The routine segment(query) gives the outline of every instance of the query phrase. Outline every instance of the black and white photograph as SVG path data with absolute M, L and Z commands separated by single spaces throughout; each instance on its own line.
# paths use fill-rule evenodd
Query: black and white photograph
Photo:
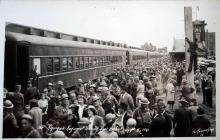
M 216 75 L 217 67 L 217 51 L 220 44 L 220 0 L 214 0 L 145 0 L 59 0 L 0 0 L 0 62 L 2 66 L 0 70 L 0 91 L 1 103 L 0 110 L 2 114 L 0 118 L 0 138 L 129 138 L 149 138 L 210 137 L 217 139 L 217 122 L 219 118 L 217 93 L 218 89 L 217 84 L 218 79 Z

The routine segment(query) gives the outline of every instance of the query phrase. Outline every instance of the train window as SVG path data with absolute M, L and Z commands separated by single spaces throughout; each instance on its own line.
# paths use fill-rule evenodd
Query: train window
M 80 69 L 80 64 L 79 59 L 80 61 L 79 57 L 75 57 L 74 60 L 75 58 L 75 66 L 76 64 L 75 69 L 78 70 Z
M 62 58 L 62 69 L 63 71 L 67 71 L 67 58 Z
M 53 71 L 53 58 L 48 58 L 46 59 L 47 69 L 47 73 L 52 73 Z
M 93 60 L 92 62 L 92 57 L 90 55 L 89 60 L 89 68 L 93 67 L 92 66 Z
M 41 74 L 41 63 L 40 58 L 33 58 L 33 70 L 35 70 L 37 74 Z
M 103 64 L 103 56 L 100 56 L 99 59 L 99 65 L 102 66 Z
M 108 56 L 104 56 L 104 65 L 107 65 L 108 61 Z
M 73 70 L 73 58 L 72 57 L 68 57 L 68 70 Z
M 104 56 L 101 56 L 101 64 L 103 67 L 104 63 Z
M 54 72 L 59 72 L 60 70 L 60 58 L 54 58 L 53 61 L 54 59 L 53 63 L 54 61 Z
M 106 56 L 106 65 L 110 64 L 109 63 L 109 56 Z
M 119 56 L 119 62 L 122 62 L 122 56 Z
M 80 69 L 83 69 L 84 67 L 84 57 L 82 55 L 80 58 Z
M 97 56 L 97 66 L 100 66 L 101 64 L 101 56 Z
M 89 66 L 89 57 L 85 56 L 87 57 L 84 57 L 85 68 L 88 68 Z
M 95 67 L 97 64 L 97 57 L 94 56 L 93 59 L 93 66 Z

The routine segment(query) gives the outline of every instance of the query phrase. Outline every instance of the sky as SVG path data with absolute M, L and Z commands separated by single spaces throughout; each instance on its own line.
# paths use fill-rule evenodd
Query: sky
M 220 25 L 220 19 L 219 15 L 220 11 L 220 1 L 214 0 L 209 1 L 205 0 L 184 1 L 184 0 L 173 1 L 159 0 L 155 1 L 127 0 L 123 1 L 117 0 L 112 1 L 108 0 L 103 1 L 97 0 L 85 0 L 81 1 L 63 0 L 40 0 L 36 1 L 30 0 L 29 1 L 25 0 L 0 0 L 0 15 L 2 15 L 3 21 L 11 22 L 45 29 L 55 31 L 77 35 L 114 42 L 125 43 L 132 46 L 139 47 L 146 42 L 150 42 L 158 47 L 158 48 L 167 46 L 169 51 L 172 50 L 174 38 L 180 39 L 185 38 L 184 25 L 184 6 L 192 6 L 193 14 L 193 19 L 196 19 L 196 7 L 199 6 L 199 11 L 197 11 L 197 19 L 205 20 L 207 24 L 206 28 L 211 32 L 216 32 L 216 37 L 220 31 L 218 25 Z

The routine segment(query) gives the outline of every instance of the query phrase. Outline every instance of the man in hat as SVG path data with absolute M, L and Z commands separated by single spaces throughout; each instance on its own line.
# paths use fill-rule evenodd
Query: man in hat
M 105 86 L 109 86 L 110 83 L 107 77 L 106 77 L 104 72 L 102 72 L 101 74 L 100 81 L 102 82 L 104 82 L 108 85 Z
M 95 85 L 90 85 L 89 89 L 88 94 L 89 97 L 87 99 L 88 103 L 87 101 L 88 105 L 92 105 L 93 100 L 92 102 L 93 97 L 97 96 L 96 92 L 95 91 Z
M 116 116 L 114 115 L 116 114 L 112 114 L 110 113 L 106 115 L 105 118 L 105 124 L 104 129 L 103 129 L 98 133 L 96 137 L 103 138 L 118 138 L 118 134 L 112 129 L 112 127 L 115 121 Z
M 55 94 L 55 90 L 53 90 L 53 84 L 52 83 L 48 83 L 47 88 L 48 86 L 48 97 L 53 98 L 54 97 L 56 93 Z
M 134 102 L 132 96 L 126 92 L 127 90 L 127 86 L 125 85 L 121 85 L 121 93 L 119 101 L 119 104 L 124 103 L 127 105 L 129 110 L 133 111 L 135 107 L 134 104 Z
M 63 94 L 67 94 L 67 93 L 63 86 L 64 86 L 63 82 L 62 81 L 58 81 L 57 83 L 57 87 L 56 94 L 58 96 L 62 96 Z
M 173 118 L 171 114 L 167 109 L 166 111 L 166 106 L 165 101 L 162 100 L 158 101 L 157 106 L 157 111 L 159 115 L 161 113 L 165 119 L 165 123 L 163 128 L 164 130 L 164 136 L 166 137 L 170 137 L 170 133 L 172 128 L 172 122 Z
M 24 113 L 24 109 L 23 111 L 24 105 L 24 97 L 22 93 L 20 93 L 21 87 L 21 85 L 17 85 L 16 84 L 15 89 L 12 100 L 11 100 L 14 106 L 13 111 L 16 118 L 19 123 L 20 121 L 20 119 Z
M 179 101 L 181 105 L 180 108 L 176 109 L 174 113 L 174 118 L 173 123 L 175 136 L 178 137 L 190 136 L 191 134 L 192 117 L 192 113 L 191 112 L 188 108 L 188 104 L 190 104 L 184 99 L 183 99 Z
M 149 103 L 150 103 L 148 99 L 144 97 L 142 97 L 140 104 L 140 106 L 136 109 L 134 110 L 133 117 L 137 122 L 136 128 L 138 128 L 143 129 L 148 127 L 151 120 L 151 116 L 149 110 Z
M 68 96 L 67 94 L 63 94 L 61 97 L 61 105 L 57 107 L 57 109 L 55 111 L 55 119 L 59 122 L 59 126 L 62 127 L 67 127 L 69 124 L 70 126 L 73 118 L 73 113 L 71 109 L 69 107 L 69 101 Z
M 208 79 L 207 86 L 205 88 L 207 105 L 211 108 L 212 108 L 212 98 L 214 83 L 213 85 L 212 76 L 210 75 L 208 75 Z
M 211 132 L 211 128 L 210 130 L 211 125 L 210 120 L 206 117 L 204 113 L 204 109 L 200 107 L 197 110 L 198 114 L 194 120 L 193 119 L 192 126 L 192 136 L 197 136 L 195 137 L 202 136 L 210 136 Z
M 81 95 L 80 94 L 85 96 L 85 87 L 82 79 L 79 78 L 77 83 L 76 86 L 75 90 L 77 95 Z
M 4 101 L 3 119 L 3 138 L 16 138 L 18 135 L 18 127 L 19 129 L 17 122 L 17 121 L 13 113 L 13 108 L 14 106 L 10 100 L 5 100 L 7 101 Z
M 127 123 L 126 125 L 128 119 L 131 118 L 132 118 L 132 114 L 131 110 L 128 110 L 128 105 L 124 103 L 120 103 L 119 110 L 118 108 L 119 116 L 121 119 L 120 124 L 118 124 L 119 126 L 119 128 L 124 129 L 128 128 L 127 127 Z
M 152 119 L 152 121 L 149 127 L 148 136 L 153 137 L 166 137 L 171 135 L 169 134 L 171 130 L 172 126 L 171 127 L 172 123 L 171 125 L 171 118 L 169 122 L 168 121 L 166 118 L 165 111 L 166 113 L 165 109 L 165 105 L 164 101 L 159 101 L 157 105 L 157 113 Z
M 95 108 L 97 111 L 97 115 L 104 118 L 105 116 L 105 111 L 101 105 L 101 104 L 100 100 L 98 96 L 94 96 L 92 100 L 92 104 Z
M 39 132 L 33 127 L 33 118 L 29 115 L 26 114 L 22 116 L 21 121 L 21 132 L 19 137 L 22 138 L 41 138 L 41 136 Z
M 107 87 L 105 88 L 103 88 L 101 92 L 101 99 L 100 97 L 102 104 L 102 106 L 105 111 L 106 114 L 111 113 L 115 113 L 115 111 L 116 111 L 119 104 L 116 98 L 112 95 Z
M 33 99 L 37 99 L 37 101 L 40 97 L 40 93 L 38 89 L 36 88 L 38 87 L 32 86 L 32 85 L 31 81 L 28 81 L 27 89 L 26 89 L 24 93 L 24 97 L 25 105 L 29 104 L 29 101 Z
M 118 79 L 113 79 L 113 83 L 109 86 L 110 93 L 111 91 L 114 97 L 115 95 L 115 97 L 119 102 L 120 94 L 121 90 L 118 84 Z
M 76 91 L 72 91 L 70 92 L 69 92 L 70 106 L 70 107 L 74 107 L 78 105 L 77 96 L 75 92 Z

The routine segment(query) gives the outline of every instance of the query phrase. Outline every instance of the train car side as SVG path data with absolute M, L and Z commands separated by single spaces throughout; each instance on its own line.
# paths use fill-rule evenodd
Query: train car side
M 79 77 L 85 81 L 94 79 L 100 76 L 103 71 L 108 75 L 117 67 L 125 65 L 126 59 L 126 50 L 123 48 L 108 46 L 79 42 L 66 40 L 62 40 L 50 38 L 26 35 L 17 33 L 8 32 L 6 35 L 7 40 L 6 42 L 15 42 L 15 46 L 22 46 L 21 42 L 28 42 L 26 46 L 23 46 L 23 48 L 27 48 L 28 56 L 25 56 L 28 61 L 23 66 L 28 65 L 26 76 L 30 78 L 35 70 L 38 74 L 38 86 L 41 91 L 48 82 L 55 82 L 61 80 L 64 82 L 66 88 L 73 86 L 76 82 Z M 14 79 L 18 83 L 22 81 L 18 79 Z M 19 65 L 16 60 L 13 65 Z M 24 71 L 24 67 L 22 70 L 16 69 L 16 71 Z M 25 80 L 21 83 L 25 86 Z M 18 73 L 14 72 L 14 75 L 18 75 Z M 11 67 L 8 64 L 4 66 Z M 24 79 L 22 75 L 20 79 Z M 28 78 L 25 78 L 27 82 Z M 19 49 L 15 47 L 14 49 Z M 7 67 L 5 71 L 8 69 Z M 4 78 L 7 79 L 7 77 Z

